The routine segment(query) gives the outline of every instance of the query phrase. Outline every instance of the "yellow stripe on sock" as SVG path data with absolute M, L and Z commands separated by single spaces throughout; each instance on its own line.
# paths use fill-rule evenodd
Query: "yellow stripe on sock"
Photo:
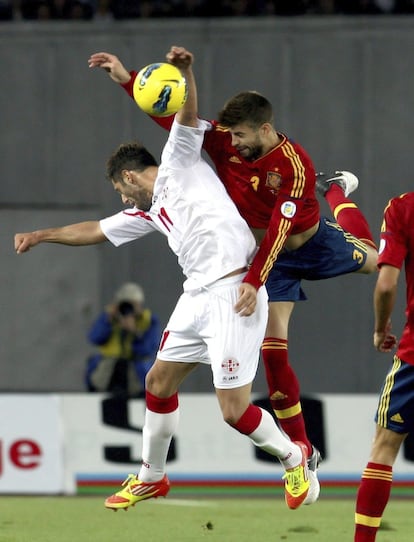
M 287 350 L 287 346 L 286 341 L 273 341 L 265 340 L 262 344 L 262 350 L 276 350 L 283 349 Z
M 302 404 L 298 403 L 297 404 L 287 409 L 282 410 L 278 410 L 274 409 L 275 414 L 278 419 L 286 419 L 297 415 L 301 413 L 301 405 Z
M 334 210 L 334 216 L 336 220 L 337 218 L 337 217 L 342 210 L 347 209 L 353 209 L 357 208 L 357 205 L 349 202 L 350 203 L 346 203 L 338 205 Z
M 372 469 L 368 468 L 366 469 L 365 469 L 362 475 L 363 480 L 364 479 L 375 479 L 387 481 L 392 481 L 392 471 L 385 471 L 376 469 Z
M 365 525 L 363 526 L 378 528 L 380 525 L 381 521 L 381 517 L 373 517 L 355 513 L 355 523 L 361 525 Z

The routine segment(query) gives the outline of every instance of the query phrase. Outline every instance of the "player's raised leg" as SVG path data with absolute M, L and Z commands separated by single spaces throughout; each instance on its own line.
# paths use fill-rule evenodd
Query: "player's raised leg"
M 348 196 L 358 188 L 359 182 L 358 178 L 352 173 L 348 171 L 336 171 L 332 174 L 318 173 L 316 177 L 316 191 L 325 198 L 335 219 L 345 231 L 349 232 L 362 242 L 376 251 L 376 245 L 367 221 L 359 208 Z
M 313 446 L 307 435 L 300 399 L 300 388 L 298 379 L 289 361 L 287 331 L 291 314 L 294 307 L 294 302 L 281 302 L 269 301 L 269 314 L 266 335 L 262 345 L 262 358 L 264 364 L 270 402 L 272 408 L 280 426 L 292 441 L 302 442 L 306 445 L 308 458 L 308 473 L 310 484 L 308 492 L 303 504 L 312 504 L 319 498 L 320 486 L 317 476 L 317 470 L 321 459 L 319 451 Z M 268 282 L 267 287 L 270 299 L 272 295 L 272 285 Z
M 285 502 L 290 509 L 295 509 L 302 505 L 308 494 L 310 484 L 309 479 L 307 446 L 301 442 L 292 442 L 282 433 L 269 412 L 248 402 L 250 395 L 251 385 L 246 385 L 240 388 L 226 389 L 216 389 L 216 391 L 225 421 L 240 433 L 246 435 L 254 445 L 279 459 L 285 470 L 284 478 L 285 482 Z

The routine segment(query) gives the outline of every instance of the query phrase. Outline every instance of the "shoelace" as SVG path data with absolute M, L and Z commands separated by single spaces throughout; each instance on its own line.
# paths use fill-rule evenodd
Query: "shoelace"
M 304 481 L 303 473 L 303 469 L 299 467 L 301 467 L 301 464 L 292 471 L 290 472 L 285 472 L 284 477 L 283 475 L 282 479 L 287 479 L 289 487 L 292 492 L 292 493 L 296 492 L 300 489 L 302 484 Z
M 128 474 L 128 476 L 124 481 L 122 484 L 122 486 L 127 486 L 129 489 L 133 482 L 137 482 L 137 478 L 136 475 L 132 474 Z

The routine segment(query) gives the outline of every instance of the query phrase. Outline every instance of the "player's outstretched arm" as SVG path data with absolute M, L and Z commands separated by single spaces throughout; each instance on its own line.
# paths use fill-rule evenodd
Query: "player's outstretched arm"
M 133 89 L 134 83 L 137 73 L 136 71 L 129 72 L 115 55 L 105 52 L 99 52 L 91 55 L 88 60 L 89 68 L 100 67 L 107 71 L 107 72 L 113 81 L 121 85 L 130 97 L 130 98 L 134 100 Z M 164 117 L 156 117 L 149 115 L 151 119 L 163 128 L 170 131 L 175 115 Z
M 119 84 L 125 84 L 129 82 L 131 78 L 131 75 L 118 58 L 114 55 L 109 53 L 103 52 L 98 52 L 91 55 L 88 60 L 88 64 L 90 68 L 98 67 L 102 68 L 106 71 L 113 81 Z
M 33 247 L 41 243 L 55 243 L 76 246 L 80 246 L 96 244 L 103 242 L 107 240 L 101 229 L 99 221 L 85 221 L 87 222 L 78 223 L 61 227 L 44 229 L 31 232 L 15 234 L 15 249 L 18 254 L 24 253 L 28 251 Z
M 194 59 L 193 54 L 183 47 L 176 46 L 172 46 L 166 57 L 167 61 L 177 67 L 185 78 L 187 85 L 187 98 L 185 103 L 181 109 L 176 113 L 176 121 L 183 125 L 197 127 L 198 123 L 198 111 L 197 90 L 194 75 L 192 70 L 192 66 Z

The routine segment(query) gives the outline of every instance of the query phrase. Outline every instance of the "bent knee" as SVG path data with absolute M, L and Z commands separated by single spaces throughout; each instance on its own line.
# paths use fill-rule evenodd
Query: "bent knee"
M 176 387 L 173 383 L 168 381 L 168 379 L 163 378 L 161 373 L 156 370 L 150 370 L 147 374 L 145 380 L 145 389 L 150 393 L 160 398 L 165 398 L 170 396 L 177 391 Z
M 223 418 L 224 422 L 232 427 L 233 427 L 236 425 L 240 418 L 240 417 L 241 416 L 230 413 L 226 414 L 223 413 Z
M 225 423 L 233 427 L 235 427 L 245 412 L 247 407 L 238 405 L 234 405 L 234 408 L 225 408 L 222 412 L 222 416 Z
M 145 378 L 145 386 L 146 390 L 150 392 L 151 394 L 156 395 L 155 390 L 159 390 L 161 383 L 161 379 L 158 378 L 156 374 L 152 373 L 148 372 Z
M 408 434 L 397 433 L 389 429 L 387 429 L 377 426 L 376 433 L 372 446 L 370 460 L 377 463 L 382 463 L 391 465 L 395 462 L 401 446 Z

